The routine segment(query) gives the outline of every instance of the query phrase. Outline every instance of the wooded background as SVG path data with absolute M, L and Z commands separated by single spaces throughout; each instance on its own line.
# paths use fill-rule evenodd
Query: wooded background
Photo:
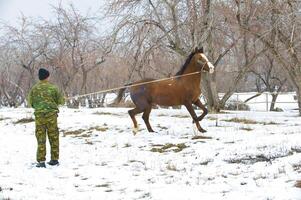
M 66 96 L 71 96 L 88 93 L 119 86 L 147 77 L 156 78 L 170 77 L 176 73 L 192 50 L 196 47 L 204 47 L 205 53 L 216 68 L 214 75 L 203 74 L 202 88 L 209 110 L 214 111 L 224 108 L 227 101 L 234 92 L 256 91 L 260 94 L 265 91 L 271 92 L 276 99 L 278 93 L 284 91 L 296 91 L 299 107 L 301 107 L 301 2 L 296 0 L 107 0 L 105 6 L 100 9 L 97 17 L 91 14 L 83 15 L 73 6 L 54 5 L 50 7 L 54 14 L 52 20 L 40 19 L 23 16 L 16 25 L 0 24 L 0 105 L 15 107 L 26 104 L 26 97 L 29 90 L 37 81 L 37 72 L 40 67 L 48 68 L 51 74 L 50 80 L 59 86 Z M 100 103 L 104 95 L 95 97 Z M 220 92 L 225 93 L 222 98 L 217 98 Z

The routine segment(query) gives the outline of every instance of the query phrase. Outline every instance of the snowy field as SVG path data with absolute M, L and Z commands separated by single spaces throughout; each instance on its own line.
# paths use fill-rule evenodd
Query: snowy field
M 24 108 L 12 109 L 0 108 L 0 199 L 18 200 L 23 199 L 27 200 L 38 199 L 44 200 L 63 199 L 71 200 L 96 199 L 108 200 L 129 199 L 178 200 L 220 199 L 269 200 L 301 199 L 301 189 L 294 187 L 297 180 L 301 180 L 301 119 L 296 111 L 275 112 L 235 111 L 219 114 L 210 114 L 202 121 L 202 125 L 208 132 L 204 135 L 212 138 L 203 139 L 196 137 L 198 135 L 186 110 L 157 109 L 152 111 L 150 118 L 151 123 L 156 133 L 148 133 L 140 115 L 137 118 L 140 125 L 140 132 L 134 137 L 132 133 L 132 122 L 125 108 L 72 109 L 62 108 L 59 115 L 60 141 L 60 165 L 56 167 L 49 166 L 45 169 L 35 168 L 36 141 L 34 135 L 33 110 Z M 49 151 L 46 158 L 49 160 Z

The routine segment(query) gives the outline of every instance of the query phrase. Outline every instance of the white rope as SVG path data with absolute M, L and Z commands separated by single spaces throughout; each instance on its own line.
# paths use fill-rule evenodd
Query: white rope
M 90 93 L 79 95 L 78 95 L 71 97 L 66 97 L 66 99 L 75 99 L 79 98 L 96 94 L 99 94 L 109 92 L 126 88 L 129 88 L 137 86 L 144 85 L 152 83 L 160 82 L 162 81 L 171 80 L 177 78 L 193 75 L 201 73 L 201 71 L 196 71 L 198 72 L 186 73 L 188 74 L 179 75 L 171 77 L 159 79 L 154 80 L 140 83 L 132 84 L 130 85 L 117 87 L 109 89 L 101 90 L 96 92 Z

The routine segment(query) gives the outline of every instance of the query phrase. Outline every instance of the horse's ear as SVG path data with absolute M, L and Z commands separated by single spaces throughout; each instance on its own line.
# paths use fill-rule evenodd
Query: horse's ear
M 199 51 L 197 52 L 204 53 L 203 47 L 199 47 L 201 48 L 197 50 Z
M 199 51 L 198 47 L 195 47 L 193 52 L 195 53 Z

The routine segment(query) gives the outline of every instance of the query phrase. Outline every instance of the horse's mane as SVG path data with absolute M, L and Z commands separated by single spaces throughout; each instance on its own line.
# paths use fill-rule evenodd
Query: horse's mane
M 191 53 L 190 54 L 187 58 L 185 62 L 178 72 L 177 71 L 176 75 L 182 75 L 189 64 L 192 58 L 198 51 L 194 51 Z

